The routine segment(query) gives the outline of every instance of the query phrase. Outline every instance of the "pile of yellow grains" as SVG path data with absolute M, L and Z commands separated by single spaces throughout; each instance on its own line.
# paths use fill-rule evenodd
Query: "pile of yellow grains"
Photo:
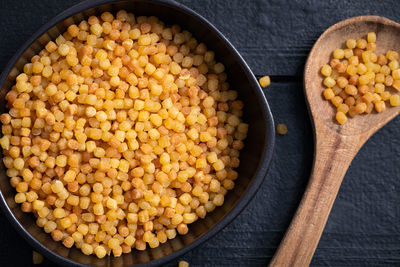
M 76 25 L 69 26 L 66 32 L 47 44 L 43 50 L 24 66 L 24 71 L 16 79 L 16 83 L 6 97 L 9 111 L 0 116 L 3 136 L 0 141 L 4 156 L 3 160 L 12 186 L 16 188 L 15 202 L 21 204 L 22 211 L 35 213 L 37 224 L 56 241 L 61 241 L 68 249 L 74 245 L 87 255 L 94 254 L 100 259 L 112 253 L 115 257 L 130 252 L 132 247 L 143 251 L 147 246 L 154 248 L 179 234 L 187 234 L 189 225 L 223 204 L 226 193 L 234 187 L 238 175 L 234 168 L 239 167 L 239 154 L 249 126 L 241 121 L 243 102 L 237 99 L 237 91 L 230 90 L 223 64 L 216 62 L 213 52 L 177 25 L 169 27 L 155 17 L 137 17 L 123 10 L 114 16 L 108 12 L 102 13 L 100 17 L 92 16 Z
M 386 108 L 385 100 L 389 102 L 391 106 L 396 106 L 400 105 L 400 95 L 390 92 L 391 87 L 400 92 L 400 68 L 398 60 L 399 56 L 397 52 L 391 50 L 387 51 L 386 55 L 374 53 L 376 46 L 376 34 L 373 32 L 369 32 L 366 39 L 350 39 L 346 41 L 346 49 L 339 48 L 333 51 L 332 58 L 329 64 L 322 66 L 321 73 L 325 77 L 323 83 L 327 88 L 322 92 L 325 99 L 330 101 L 337 108 L 336 121 L 340 124 L 347 122 L 347 116 L 354 117 L 360 114 L 369 114 L 375 109 L 376 112 L 383 112 Z

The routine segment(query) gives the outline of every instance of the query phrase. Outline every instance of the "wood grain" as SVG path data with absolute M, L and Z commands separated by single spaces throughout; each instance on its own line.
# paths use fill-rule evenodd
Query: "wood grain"
M 390 108 L 381 113 L 357 116 L 343 125 L 337 124 L 334 119 L 334 112 L 327 101 L 323 100 L 321 94 L 323 89 L 320 67 L 328 61 L 332 51 L 336 48 L 343 46 L 344 41 L 350 38 L 358 39 L 373 31 L 377 33 L 377 54 L 390 49 L 400 52 L 400 24 L 385 18 L 376 16 L 363 16 L 348 19 L 334 25 L 322 34 L 311 51 L 305 67 L 304 82 L 305 91 L 314 126 L 316 144 L 315 149 L 313 169 L 310 180 L 299 207 L 286 234 L 269 266 L 308 266 L 320 239 L 324 228 L 343 179 L 351 162 L 360 149 L 370 136 L 400 113 L 400 107 Z

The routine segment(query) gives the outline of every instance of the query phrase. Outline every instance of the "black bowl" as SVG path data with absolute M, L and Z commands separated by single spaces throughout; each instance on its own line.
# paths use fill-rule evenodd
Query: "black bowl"
M 215 51 L 217 60 L 224 64 L 228 75 L 228 81 L 232 87 L 238 91 L 240 98 L 245 104 L 243 120 L 249 124 L 248 136 L 245 142 L 245 147 L 240 156 L 241 163 L 238 171 L 239 175 L 234 189 L 227 194 L 224 205 L 207 215 L 205 219 L 199 220 L 189 226 L 189 233 L 171 240 L 154 249 L 147 249 L 143 251 L 134 251 L 119 258 L 109 257 L 98 259 L 94 256 L 86 256 L 75 248 L 67 249 L 59 242 L 53 241 L 49 235 L 36 225 L 34 215 L 21 212 L 20 206 L 15 204 L 14 199 L 15 190 L 10 186 L 9 179 L 6 175 L 4 164 L 0 168 L 0 203 L 4 213 L 20 234 L 36 249 L 54 262 L 67 266 L 75 265 L 80 266 L 92 265 L 97 266 L 128 266 L 139 265 L 154 266 L 163 264 L 189 251 L 220 231 L 240 213 L 255 195 L 264 179 L 272 157 L 275 138 L 273 118 L 265 97 L 256 79 L 247 65 L 238 52 L 232 45 L 212 24 L 195 12 L 181 4 L 168 0 L 149 1 L 145 0 L 101 0 L 97 1 L 87 0 L 68 9 L 52 19 L 31 36 L 12 58 L 0 76 L 0 111 L 5 112 L 5 95 L 15 82 L 15 78 L 32 56 L 39 52 L 47 42 L 57 37 L 60 32 L 64 32 L 68 26 L 92 15 L 107 11 L 115 12 L 124 9 L 138 15 L 156 16 L 168 24 L 177 24 L 192 33 L 196 39 L 206 44 L 208 48 Z

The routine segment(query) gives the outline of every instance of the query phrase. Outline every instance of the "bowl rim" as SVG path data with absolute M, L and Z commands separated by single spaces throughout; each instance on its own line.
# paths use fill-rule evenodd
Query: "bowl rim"
M 270 166 L 273 154 L 275 142 L 274 122 L 272 114 L 264 93 L 253 73 L 245 61 L 236 49 L 231 43 L 214 25 L 197 12 L 186 6 L 173 0 L 152 0 L 151 2 L 160 3 L 167 6 L 179 9 L 185 13 L 198 19 L 208 26 L 226 44 L 230 51 L 238 60 L 243 68 L 245 74 L 252 85 L 260 102 L 263 112 L 263 117 L 266 122 L 266 134 L 264 140 L 264 145 L 263 154 L 253 179 L 247 189 L 235 205 L 219 222 L 190 244 L 170 254 L 143 264 L 133 266 L 158 266 L 169 262 L 193 249 L 208 240 L 223 229 L 237 217 L 252 200 L 262 184 Z M 76 14 L 91 8 L 97 7 L 102 5 L 119 1 L 120 0 L 84 0 L 57 14 L 33 33 L 18 49 L 5 66 L 0 76 L 0 90 L 2 90 L 4 83 L 10 72 L 27 48 L 43 34 L 51 28 L 68 18 Z M 30 234 L 19 222 L 8 205 L 1 190 L 0 191 L 0 206 L 3 212 L 14 228 L 32 247 L 44 255 L 53 262 L 66 266 L 90 266 L 72 260 L 56 253 L 49 249 Z M 124 0 L 134 2 L 135 0 Z

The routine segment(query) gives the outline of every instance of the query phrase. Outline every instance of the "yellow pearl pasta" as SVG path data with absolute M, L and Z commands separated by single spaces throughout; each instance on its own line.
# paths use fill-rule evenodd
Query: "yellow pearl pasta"
M 225 67 L 207 47 L 177 25 L 167 26 L 156 17 L 137 17 L 123 10 L 113 14 L 106 12 L 69 26 L 66 32 L 46 44 L 43 50 L 31 58 L 16 79 L 15 84 L 6 96 L 9 110 L 0 116 L 3 135 L 0 140 L 10 184 L 16 189 L 15 202 L 21 205 L 22 212 L 32 212 L 37 218 L 36 224 L 69 249 L 74 245 L 87 255 L 95 254 L 99 259 L 111 255 L 118 257 L 134 249 L 144 250 L 148 247 L 154 248 L 179 234 L 188 234 L 188 226 L 223 204 L 226 193 L 234 187 L 238 174 L 235 170 L 240 164 L 239 155 L 248 131 L 248 125 L 242 121 L 244 103 L 237 99 L 238 94 L 227 82 Z M 270 83 L 269 77 L 260 82 L 263 87 Z M 39 262 L 38 255 L 34 254 L 34 262 Z
M 323 98 L 330 101 L 336 109 L 335 120 L 338 124 L 343 124 L 347 122 L 349 116 L 351 118 L 361 114 L 368 114 L 374 111 L 379 112 L 385 111 L 386 107 L 386 102 L 392 106 L 398 106 L 400 103 L 400 96 L 394 93 L 394 89 L 400 92 L 400 65 L 398 61 L 399 53 L 390 49 L 386 54 L 376 54 L 376 33 L 371 32 L 367 34 L 366 39 L 348 39 L 346 42 L 347 49 L 338 48 L 333 51 L 331 61 L 321 67 L 322 83 L 325 87 L 322 93 Z

